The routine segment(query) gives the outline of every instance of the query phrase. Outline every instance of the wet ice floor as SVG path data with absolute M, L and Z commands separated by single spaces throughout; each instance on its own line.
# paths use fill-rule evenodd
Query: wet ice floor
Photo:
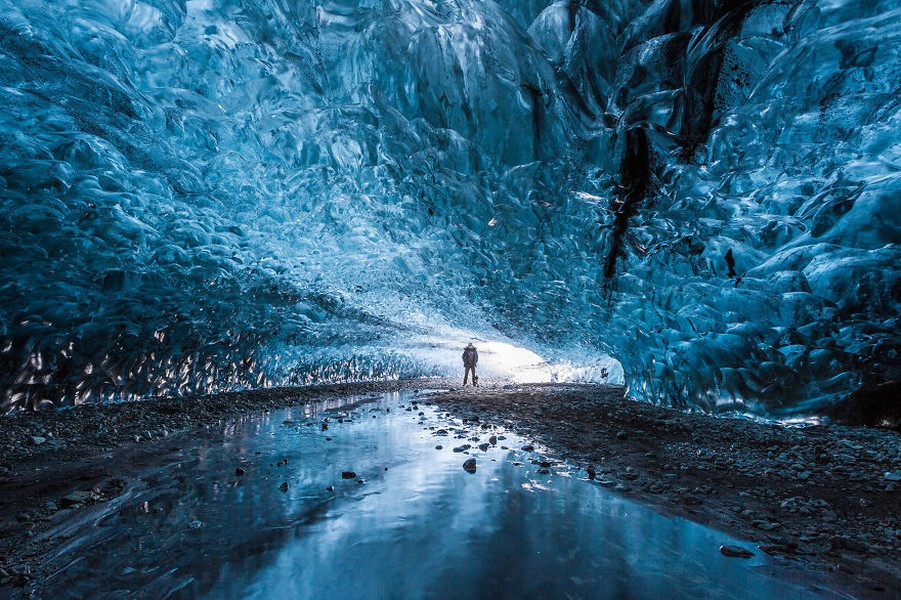
M 609 492 L 546 453 L 521 451 L 527 441 L 503 431 L 451 419 L 424 405 L 409 411 L 413 392 L 386 395 L 348 410 L 334 403 L 286 409 L 233 421 L 180 443 L 188 446 L 160 457 L 160 465 L 112 501 L 73 511 L 47 534 L 60 539 L 51 561 L 54 573 L 44 581 L 41 596 L 56 598 L 119 597 L 302 598 L 804 598 L 816 595 L 802 584 L 770 576 L 774 568 L 764 557 L 745 560 L 721 556 L 718 546 L 739 541 L 683 519 L 668 517 Z M 477 446 L 494 434 L 504 438 L 483 452 Z M 475 474 L 461 467 L 470 456 L 478 460 Z M 548 474 L 530 459 L 554 461 Z M 466 442 L 474 447 L 463 454 L 452 450 Z M 342 479 L 342 471 L 356 471 L 356 479 Z

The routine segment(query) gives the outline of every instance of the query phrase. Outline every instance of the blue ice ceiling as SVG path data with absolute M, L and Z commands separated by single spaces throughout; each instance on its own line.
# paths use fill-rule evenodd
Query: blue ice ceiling
M 560 379 L 623 378 L 637 397 L 675 405 L 740 406 L 762 413 L 818 410 L 851 394 L 899 379 L 899 232 L 901 225 L 901 9 L 896 1 L 726 1 L 351 0 L 151 0 L 0 0 L 0 383 L 6 408 L 340 380 L 457 373 L 458 344 L 472 339 L 527 348 L 543 357 Z

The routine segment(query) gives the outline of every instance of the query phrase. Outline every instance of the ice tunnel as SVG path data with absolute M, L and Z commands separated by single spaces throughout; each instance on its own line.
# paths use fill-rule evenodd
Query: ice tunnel
M 762 414 L 821 412 L 896 386 L 901 375 L 899 313 L 901 248 L 901 7 L 896 0 L 290 0 L 0 0 L 0 404 L 3 410 L 316 382 L 458 374 L 448 355 L 470 339 L 493 345 L 515 371 L 537 356 L 541 378 L 624 381 L 635 397 L 676 406 L 735 407 Z

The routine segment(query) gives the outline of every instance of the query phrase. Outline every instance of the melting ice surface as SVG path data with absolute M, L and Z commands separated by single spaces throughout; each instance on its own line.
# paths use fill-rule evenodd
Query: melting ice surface
M 526 441 L 508 432 L 448 418 L 423 405 L 411 407 L 412 393 L 387 395 L 347 410 L 335 402 L 277 411 L 212 428 L 205 434 L 175 439 L 186 447 L 160 457 L 160 462 L 117 499 L 63 515 L 47 537 L 63 536 L 51 556 L 57 572 L 44 581 L 44 594 L 53 598 L 116 597 L 130 593 L 151 597 L 270 598 L 742 598 L 814 598 L 813 589 L 791 581 L 762 555 L 747 561 L 722 556 L 717 549 L 724 542 L 754 547 L 680 518 L 671 518 L 612 494 L 554 456 L 520 450 Z M 551 473 L 542 474 L 532 460 L 552 460 Z M 461 466 L 470 457 L 477 458 L 477 471 L 470 475 Z M 492 434 L 499 435 L 497 445 L 479 450 Z M 356 471 L 357 479 L 341 479 L 345 470 Z M 464 453 L 452 449 L 465 443 L 473 446 Z M 236 477 L 236 465 L 247 471 Z
M 312 382 L 451 374 L 434 348 L 477 340 L 510 344 L 542 356 L 556 379 L 625 381 L 633 394 L 654 401 L 770 413 L 815 410 L 860 388 L 899 380 L 899 194 L 901 190 L 901 8 L 896 0 L 692 1 L 408 0 L 0 0 L 0 402 L 5 409 Z

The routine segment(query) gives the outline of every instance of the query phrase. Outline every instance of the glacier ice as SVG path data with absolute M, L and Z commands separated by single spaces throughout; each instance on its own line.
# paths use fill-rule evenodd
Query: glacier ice
M 538 0 L 66 0 L 0 0 L 0 385 L 5 409 L 326 381 L 457 373 L 448 352 L 470 339 L 524 348 L 542 358 L 556 379 L 625 381 L 634 396 L 678 406 L 725 407 L 774 414 L 820 410 L 856 390 L 899 380 L 899 204 L 901 175 L 901 9 L 896 1 Z

